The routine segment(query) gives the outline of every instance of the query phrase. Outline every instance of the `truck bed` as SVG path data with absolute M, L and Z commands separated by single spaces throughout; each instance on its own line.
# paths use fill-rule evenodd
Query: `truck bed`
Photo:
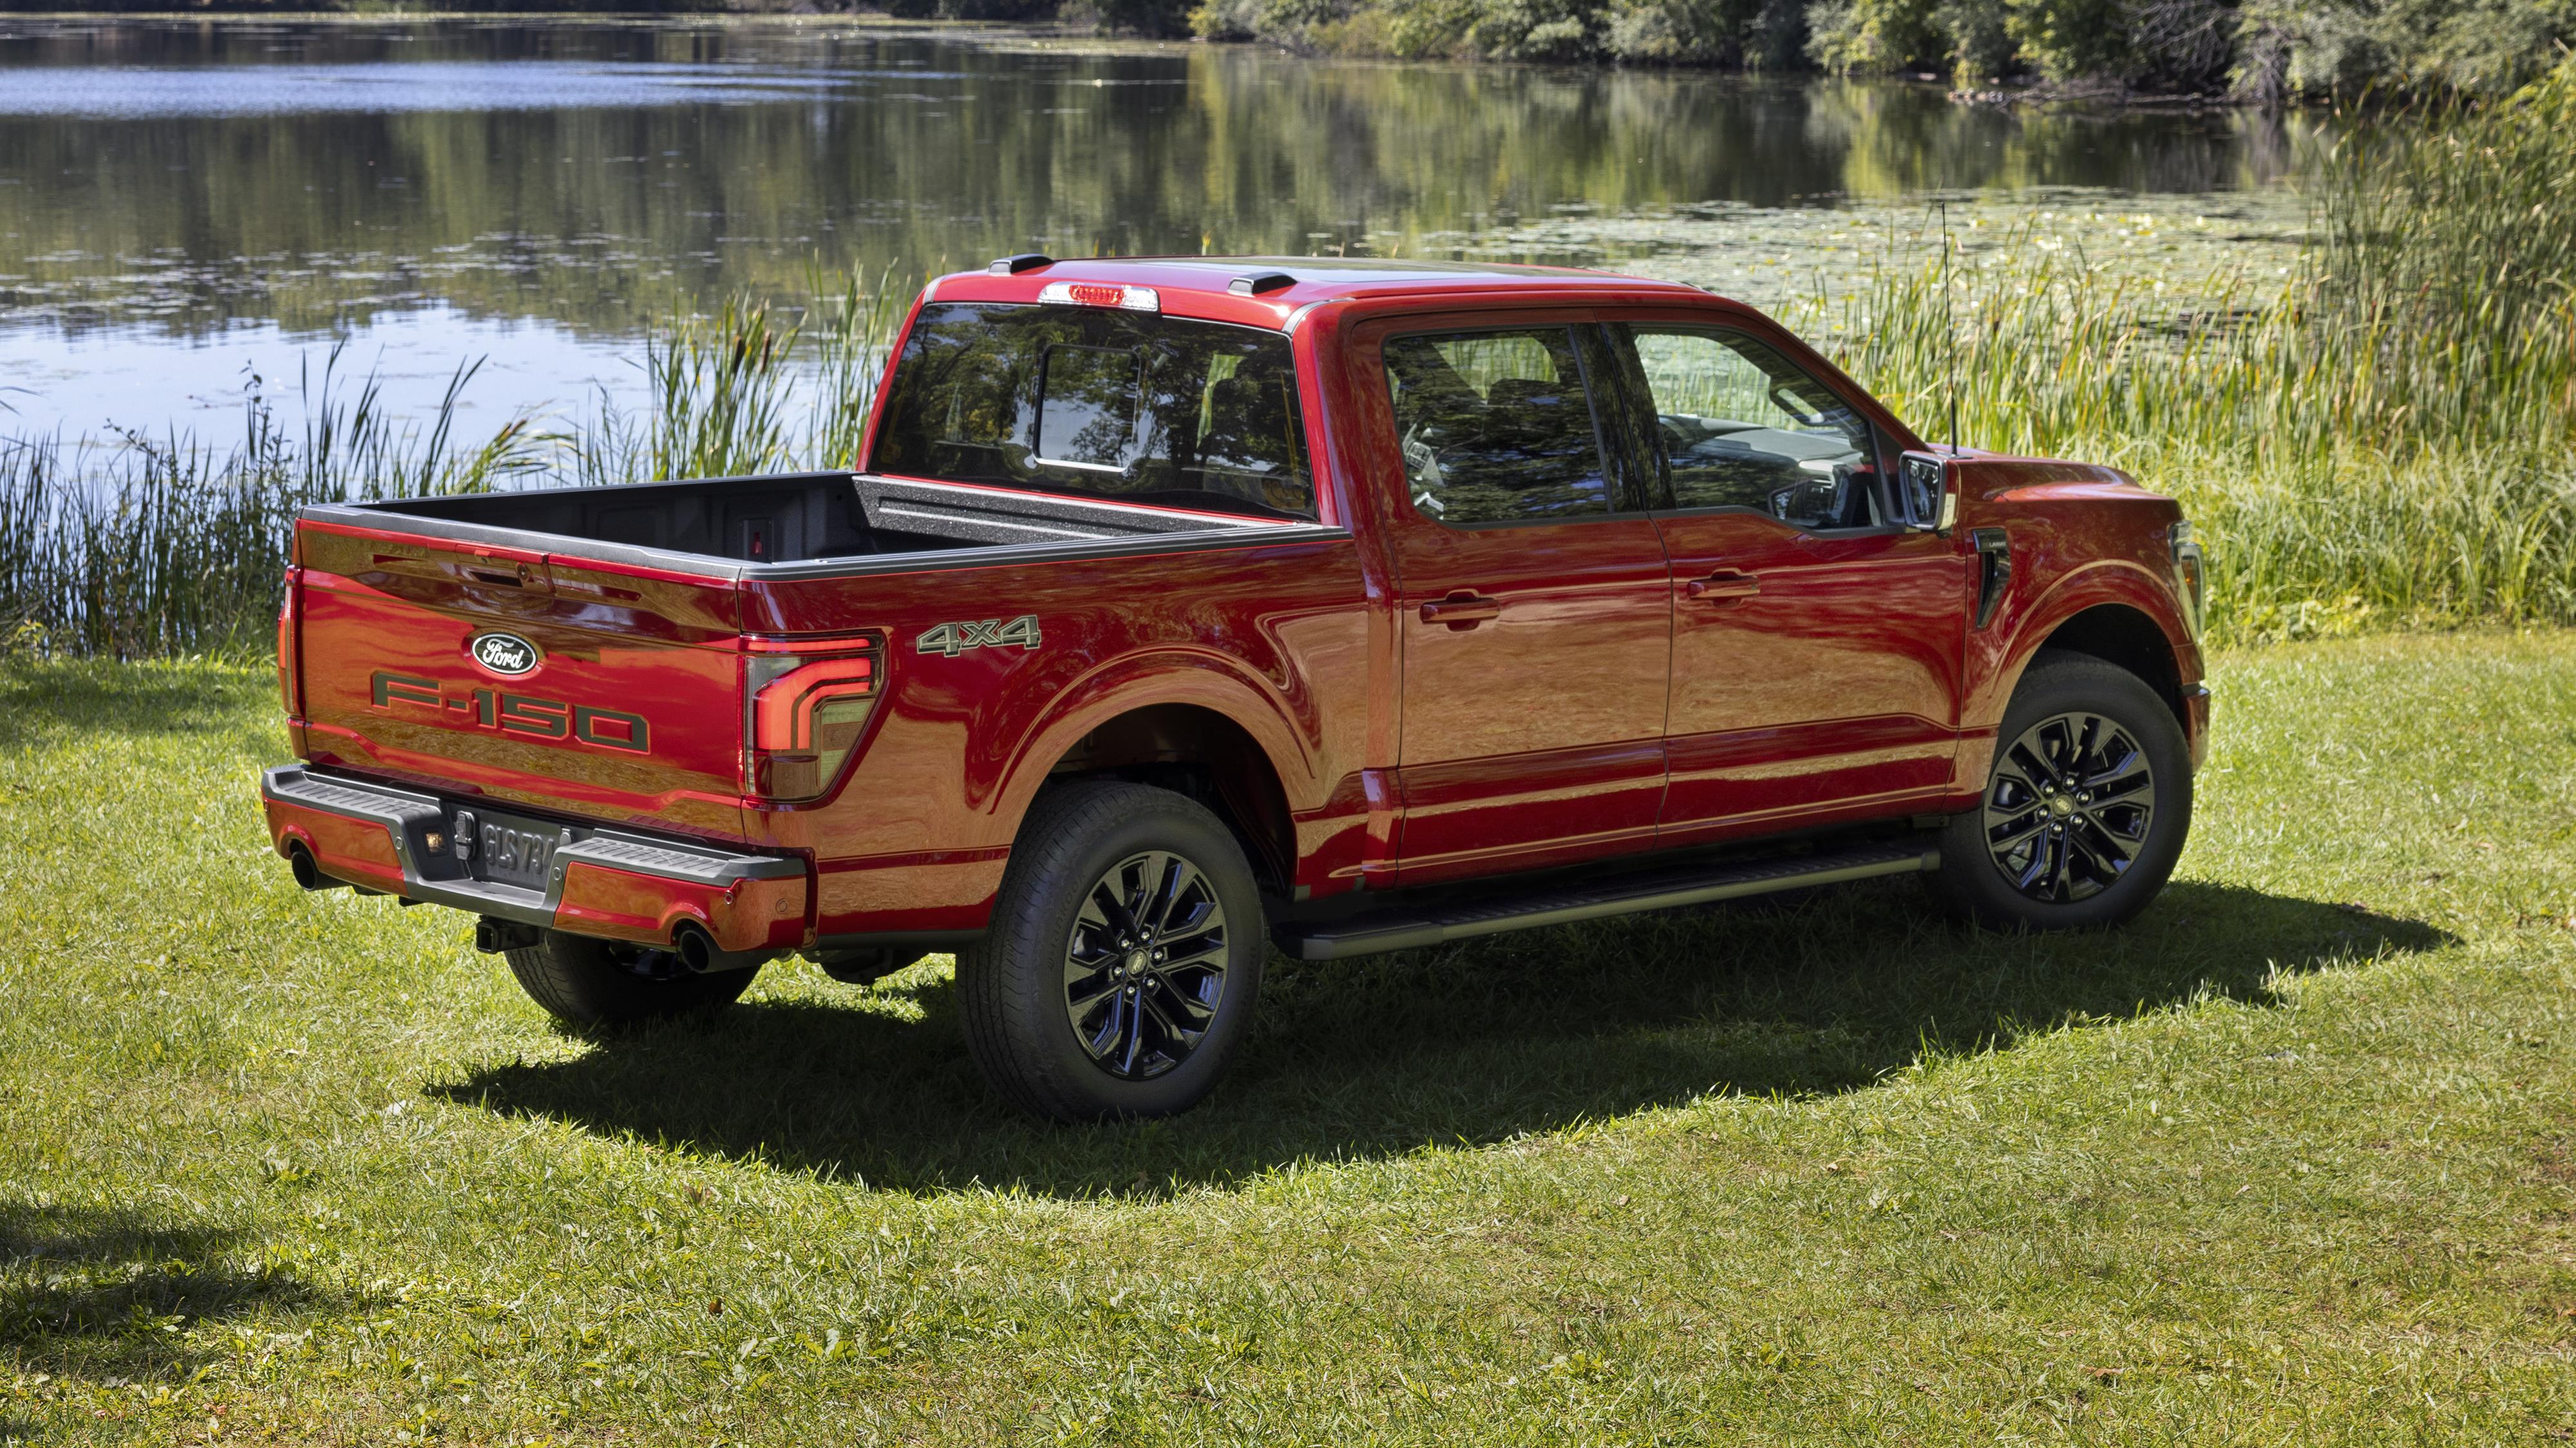
M 1243 531 L 1313 526 L 1001 490 L 833 472 L 399 499 L 313 507 L 305 515 L 318 520 L 464 542 L 529 547 L 531 534 L 545 535 L 547 550 L 720 575 L 739 573 L 738 565 L 820 565 L 800 572 L 864 572 L 872 560 L 908 569 L 923 565 L 922 553 L 1034 546 L 1060 557 L 1073 545 L 1130 543 L 1151 547 L 1178 534 L 1207 534 L 1209 542 L 1240 541 Z
M 1097 651 L 1132 647 L 1138 564 L 1152 557 L 1153 587 L 1206 601 L 1245 590 L 1277 603 L 1319 589 L 1335 604 L 1357 601 L 1347 529 L 851 473 L 820 473 L 324 505 L 304 509 L 281 650 L 297 752 L 316 767 L 580 826 L 610 826 L 831 855 L 851 846 L 809 839 L 819 815 L 745 810 L 747 660 L 755 654 L 863 655 L 888 702 L 869 734 L 889 779 L 864 832 L 890 850 L 914 848 L 953 807 L 896 803 L 925 780 L 958 777 L 954 758 L 926 770 L 894 762 L 916 747 L 893 693 L 1018 670 L 1081 670 Z M 1251 558 L 1335 559 L 1331 572 L 1299 575 L 1293 562 L 1251 573 Z M 497 668 L 472 650 L 487 637 L 507 651 Z M 919 746 L 955 752 L 948 723 Z M 947 720 L 945 698 L 923 718 Z M 978 695 L 1015 697 L 979 682 Z

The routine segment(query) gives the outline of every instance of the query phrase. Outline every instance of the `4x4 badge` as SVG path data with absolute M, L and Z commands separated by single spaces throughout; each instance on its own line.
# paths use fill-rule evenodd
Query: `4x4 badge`
M 485 632 L 474 636 L 468 643 L 468 653 L 478 665 L 496 674 L 512 677 L 527 675 L 537 667 L 542 655 L 535 644 L 516 635 L 503 632 Z
M 916 638 L 916 651 L 953 658 L 964 651 L 986 646 L 998 647 L 1016 645 L 1032 651 L 1040 646 L 1041 638 L 1038 620 L 1034 615 L 1023 615 L 1005 622 L 998 620 L 966 621 L 939 624 Z

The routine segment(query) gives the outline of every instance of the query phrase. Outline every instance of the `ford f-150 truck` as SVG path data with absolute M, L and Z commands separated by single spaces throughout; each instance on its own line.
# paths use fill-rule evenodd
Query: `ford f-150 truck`
M 763 964 L 794 952 L 851 981 L 953 951 L 967 1046 L 1003 1097 L 1061 1119 L 1167 1114 L 1204 1096 L 1243 1041 L 1270 949 L 1311 960 L 1916 871 L 1955 912 L 1998 927 L 2051 929 L 2123 922 L 2162 888 L 2184 843 L 2209 713 L 2197 644 L 2202 559 L 2176 504 L 2107 467 L 1934 448 L 1828 362 L 1754 309 L 1678 284 L 1567 270 L 1319 259 L 1060 261 L 1026 255 L 934 281 L 913 305 L 879 388 L 858 470 L 314 506 L 298 522 L 277 643 L 293 763 L 264 777 L 268 827 L 298 881 L 462 908 L 545 1010 L 590 1026 L 729 1004 Z

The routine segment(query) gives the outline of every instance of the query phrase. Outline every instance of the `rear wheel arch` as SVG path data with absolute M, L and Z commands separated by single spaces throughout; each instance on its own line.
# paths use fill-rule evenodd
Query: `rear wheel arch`
M 1031 802 L 1046 788 L 1078 780 L 1118 780 L 1169 789 L 1203 804 L 1234 833 L 1264 886 L 1285 895 L 1293 885 L 1297 861 L 1296 835 L 1286 783 L 1270 750 L 1241 722 L 1219 709 L 1196 703 L 1161 702 L 1136 705 L 1095 721 L 1057 753 L 1030 792 Z

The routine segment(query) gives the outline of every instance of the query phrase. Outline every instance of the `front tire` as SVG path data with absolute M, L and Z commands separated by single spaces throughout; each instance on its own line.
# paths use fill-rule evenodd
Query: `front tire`
M 1267 947 L 1258 888 L 1240 845 L 1213 812 L 1172 791 L 1115 781 L 1082 781 L 1052 788 L 1039 797 L 1015 843 L 986 936 L 957 956 L 958 993 L 967 1047 L 996 1091 L 1020 1110 L 1059 1121 L 1156 1117 L 1181 1112 L 1202 1099 L 1225 1073 L 1252 1017 Z
M 2093 656 L 2043 650 L 2024 673 L 1998 732 L 1995 758 L 1978 808 L 1952 817 L 1941 833 L 1941 869 L 1929 880 L 1942 902 L 1955 913 L 1992 928 L 2043 931 L 2105 927 L 2127 922 L 2151 902 L 2169 878 L 2186 841 L 2193 804 L 2188 745 L 2172 709 L 2138 676 Z
M 758 969 L 691 974 L 675 953 L 548 930 L 541 933 L 537 945 L 508 949 L 504 955 L 515 978 L 534 1002 L 567 1025 L 579 1028 L 613 1026 L 706 1013 L 731 1005 L 747 988 Z

